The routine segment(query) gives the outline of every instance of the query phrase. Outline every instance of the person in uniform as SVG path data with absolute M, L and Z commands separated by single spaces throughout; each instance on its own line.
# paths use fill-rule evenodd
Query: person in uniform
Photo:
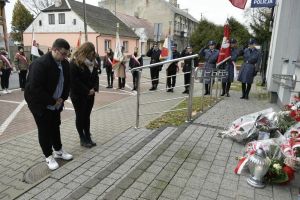
M 114 54 L 114 53 L 110 47 L 106 52 L 106 56 L 104 57 L 103 64 L 103 68 L 107 69 L 106 70 L 107 78 L 107 87 L 105 88 L 113 88 L 114 72 L 112 69 L 112 65 Z
M 227 77 L 222 79 L 222 92 L 221 96 L 223 96 L 226 94 L 227 98 L 228 97 L 230 96 L 229 92 L 232 81 L 233 83 L 234 77 L 234 66 L 237 59 L 239 55 L 239 51 L 237 47 L 237 40 L 233 38 L 231 39 L 230 39 L 231 57 L 228 61 L 225 62 L 225 69 L 227 73 Z
M 168 67 L 166 70 L 167 78 L 167 92 L 172 92 L 175 90 L 173 90 L 176 84 L 176 73 L 179 71 L 178 62 L 172 62 Z M 175 59 L 180 57 L 180 53 L 177 50 L 177 44 L 173 44 L 172 49 L 172 59 Z
M 259 51 L 255 48 L 256 41 L 252 38 L 251 38 L 248 43 L 248 48 L 244 49 L 243 54 L 244 59 L 244 63 L 242 64 L 238 79 L 242 84 L 242 95 L 241 99 L 249 99 L 249 92 L 250 92 L 254 77 L 256 74 L 258 70 L 258 65 L 257 65 L 259 61 L 260 55 Z
M 19 75 L 19 83 L 21 90 L 22 91 L 26 90 L 25 89 L 26 78 L 29 65 L 29 63 L 28 59 L 25 55 L 24 52 L 24 48 L 21 46 L 19 46 L 18 49 L 18 51 L 15 56 L 14 59 L 15 66 L 17 71 Z
M 130 69 L 135 69 L 133 68 L 139 67 L 143 65 L 143 60 L 142 56 L 139 56 L 138 53 L 138 49 L 136 46 L 134 49 L 134 52 L 131 56 L 129 61 L 129 65 Z M 133 89 L 131 90 L 137 90 L 138 88 L 138 73 L 140 72 L 136 71 L 132 71 L 133 83 Z
M 159 82 L 159 71 L 161 71 L 162 67 L 162 65 L 158 66 L 152 67 L 150 69 L 150 74 L 152 82 L 152 87 L 148 90 L 156 90 Z M 153 47 L 148 51 L 146 55 L 151 58 L 150 63 L 151 64 L 157 63 L 160 62 L 160 57 L 161 51 L 158 47 L 158 45 L 156 42 Z
M 184 59 L 184 64 L 182 70 L 185 74 L 184 75 L 184 80 L 185 90 L 181 93 L 185 94 L 188 94 L 189 92 L 189 86 L 190 82 L 191 74 L 190 75 L 192 68 L 192 61 L 193 59 L 186 59 L 185 61 Z M 187 46 L 187 48 L 182 51 L 181 56 L 182 57 L 184 57 L 189 56 L 194 54 L 191 46 Z M 198 66 L 198 57 L 196 57 L 197 58 L 194 58 L 194 67 Z
M 205 62 L 204 67 L 203 76 L 207 77 L 212 75 L 212 71 L 216 69 L 216 63 L 218 58 L 219 52 L 219 50 L 215 49 L 216 43 L 212 40 L 208 42 L 208 48 L 206 49 L 202 48 L 199 53 L 199 55 L 204 57 L 205 58 Z M 204 81 L 205 87 L 205 91 L 204 95 L 210 95 L 210 93 L 211 87 L 210 89 L 211 82 L 211 78 L 205 78 Z

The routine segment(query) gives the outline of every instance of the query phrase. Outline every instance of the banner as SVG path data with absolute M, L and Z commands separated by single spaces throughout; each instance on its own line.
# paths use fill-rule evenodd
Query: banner
M 217 62 L 217 66 L 218 66 L 223 63 L 227 61 L 231 56 L 231 52 L 229 39 L 230 35 L 230 29 L 228 24 L 225 24 L 224 27 L 224 35 L 221 47 L 218 58 Z
M 78 49 L 80 47 L 81 43 L 81 38 L 82 34 L 80 30 L 78 41 L 77 39 L 76 49 L 77 48 Z
M 247 2 L 247 0 L 229 0 L 233 6 L 238 7 L 236 8 L 244 9 Z
M 274 7 L 276 4 L 276 0 L 251 0 L 251 8 L 260 7 Z
M 171 43 L 169 35 L 168 37 L 166 37 L 164 42 L 163 45 L 161 52 L 160 59 L 162 59 L 171 60 L 172 58 L 172 56 Z
M 36 57 L 40 57 L 40 55 L 38 51 L 37 43 L 35 39 L 34 29 L 33 28 L 32 35 L 32 42 L 31 51 L 31 55 L 35 56 Z

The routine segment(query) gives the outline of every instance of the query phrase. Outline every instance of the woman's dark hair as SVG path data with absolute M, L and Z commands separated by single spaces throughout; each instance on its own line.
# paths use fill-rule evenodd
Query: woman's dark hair
M 69 44 L 65 39 L 59 38 L 55 40 L 52 46 L 52 48 L 63 48 L 67 50 L 68 50 L 70 49 L 70 45 Z

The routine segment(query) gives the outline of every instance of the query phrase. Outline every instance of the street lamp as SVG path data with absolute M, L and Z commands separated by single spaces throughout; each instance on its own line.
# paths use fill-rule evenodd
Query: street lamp
M 84 14 L 84 26 L 85 38 L 85 42 L 87 42 L 88 41 L 87 30 L 86 13 L 86 5 L 85 0 L 83 0 L 83 4 Z

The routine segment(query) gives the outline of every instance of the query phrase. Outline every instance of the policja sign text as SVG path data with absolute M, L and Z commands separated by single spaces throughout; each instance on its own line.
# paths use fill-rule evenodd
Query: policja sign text
M 276 0 L 251 0 L 251 7 L 274 7 L 276 3 Z

